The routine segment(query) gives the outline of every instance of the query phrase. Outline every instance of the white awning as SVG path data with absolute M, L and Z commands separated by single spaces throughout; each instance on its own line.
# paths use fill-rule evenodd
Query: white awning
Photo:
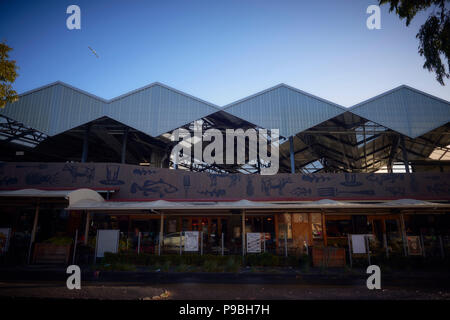
M 101 195 L 97 192 L 93 190 L 89 189 L 65 190 L 51 190 L 29 189 L 19 189 L 21 190 L 16 190 L 0 191 L 0 197 L 25 198 L 64 198 L 69 200 L 69 206 L 75 205 L 81 201 L 88 201 L 91 203 L 98 203 L 105 202 Z
M 407 202 L 401 201 L 397 203 L 393 201 L 381 203 L 363 203 L 341 202 L 327 199 L 323 199 L 318 201 L 304 202 L 269 202 L 242 200 L 238 201 L 217 201 L 203 202 L 167 201 L 163 200 L 151 201 L 105 201 L 81 200 L 71 205 L 66 209 L 72 210 L 110 211 L 143 210 L 193 210 L 230 209 L 306 209 L 359 208 L 414 208 L 418 207 L 422 208 L 426 207 L 431 208 L 450 208 L 450 204 L 445 204 L 421 201 L 419 202 Z

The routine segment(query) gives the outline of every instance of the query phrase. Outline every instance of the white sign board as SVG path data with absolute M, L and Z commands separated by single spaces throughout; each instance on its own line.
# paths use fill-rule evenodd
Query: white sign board
M 184 251 L 198 251 L 198 246 L 199 232 L 197 231 L 185 231 L 184 234 L 184 242 L 185 240 L 184 247 Z
M 261 251 L 261 234 L 259 233 L 248 233 L 246 234 L 247 238 L 247 252 L 250 253 L 260 253 Z
M 366 252 L 366 242 L 365 238 L 367 235 L 362 234 L 358 234 L 356 235 L 351 235 L 352 248 L 352 252 L 355 254 L 365 254 Z
M 5 254 L 8 250 L 10 237 L 11 233 L 11 229 L 9 228 L 0 228 L 0 255 L 1 255 Z
M 96 257 L 100 257 L 100 258 L 104 257 L 104 253 L 107 252 L 116 253 L 118 252 L 119 234 L 119 230 L 98 230 L 97 232 L 96 251 Z

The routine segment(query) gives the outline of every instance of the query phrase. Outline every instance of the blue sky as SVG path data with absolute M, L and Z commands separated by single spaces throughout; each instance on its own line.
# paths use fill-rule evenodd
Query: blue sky
M 97 1 L 36 1 L 2 0 L 0 4 L 0 40 L 5 40 L 14 50 L 11 55 L 21 69 L 14 88 L 20 93 L 59 80 L 104 98 L 108 99 L 157 81 L 218 105 L 222 106 L 282 82 L 347 107 L 403 84 L 408 85 L 450 101 L 449 81 L 444 88 L 435 80 L 435 76 L 422 68 L 423 60 L 417 52 L 418 42 L 415 36 L 426 16 L 421 15 L 408 27 L 393 13 L 389 15 L 387 7 L 382 7 L 381 30 L 367 30 L 366 23 L 368 6 L 378 2 L 359 0 L 308 1 L 220 0 L 198 1 L 194 0 L 172 1 L 109 0 Z M 66 7 L 75 3 L 81 7 L 81 30 L 67 30 L 66 25 Z M 100 57 L 94 56 L 87 46 L 92 47 Z

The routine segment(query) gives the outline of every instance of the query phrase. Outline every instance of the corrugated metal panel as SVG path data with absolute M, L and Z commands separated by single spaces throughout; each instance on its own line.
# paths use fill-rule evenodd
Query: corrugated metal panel
M 316 125 L 345 112 L 346 109 L 335 104 L 283 84 L 282 84 L 231 104 L 225 107 L 225 111 L 261 127 L 269 129 L 279 129 L 281 136 L 288 137 L 310 128 Z
M 152 85 L 115 99 L 107 106 L 106 115 L 122 123 L 155 137 L 175 129 L 220 110 L 216 107 L 186 94 L 160 84 L 154 84 Z
M 407 86 L 401 86 L 350 108 L 351 112 L 372 121 L 405 135 L 411 138 L 415 138 L 446 124 L 450 121 L 450 103 L 446 101 Z
M 102 99 L 60 82 L 56 82 L 21 95 L 19 101 L 12 104 L 7 104 L 4 109 L 0 109 L 0 113 L 48 135 L 52 136 L 105 116 L 109 117 L 152 136 L 158 136 L 193 121 L 220 110 L 213 105 L 158 83 L 134 91 L 109 101 Z
M 7 104 L 4 109 L 0 109 L 0 114 L 4 115 L 22 123 L 32 128 L 51 136 L 93 120 L 101 116 L 103 107 L 103 102 L 79 91 L 73 89 L 59 82 L 22 94 L 19 100 L 12 104 Z

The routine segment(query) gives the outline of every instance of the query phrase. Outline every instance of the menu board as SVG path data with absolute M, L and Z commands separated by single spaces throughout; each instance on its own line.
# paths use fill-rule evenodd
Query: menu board
M 197 231 L 185 231 L 184 234 L 184 241 L 185 239 L 184 247 L 184 251 L 198 251 L 198 246 L 199 232 Z
M 246 234 L 247 238 L 247 252 L 250 253 L 260 253 L 261 251 L 261 234 L 259 233 L 248 233 Z
M 118 251 L 119 235 L 119 230 L 111 230 L 99 229 L 97 235 L 96 253 L 96 257 L 98 257 L 103 258 L 105 252 L 117 253 Z

